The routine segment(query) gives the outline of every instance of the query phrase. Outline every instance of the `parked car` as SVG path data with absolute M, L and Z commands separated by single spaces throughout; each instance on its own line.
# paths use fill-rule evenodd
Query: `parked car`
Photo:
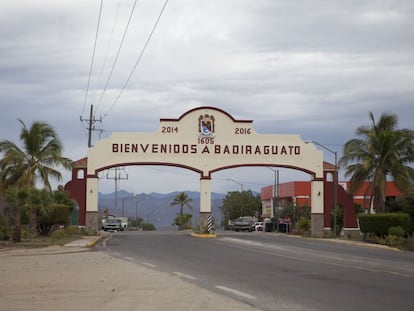
M 264 225 L 263 227 L 263 222 L 255 222 L 254 226 L 254 230 L 257 231 L 263 231 Z
M 124 229 L 123 225 L 121 220 L 116 218 L 109 218 L 107 219 L 106 219 L 104 224 L 103 226 L 103 230 L 106 231 L 123 231 Z
M 253 227 L 254 221 L 251 220 L 251 217 L 240 217 L 233 222 L 232 230 L 237 231 L 245 231 L 252 232 L 254 229 L 254 225 Z

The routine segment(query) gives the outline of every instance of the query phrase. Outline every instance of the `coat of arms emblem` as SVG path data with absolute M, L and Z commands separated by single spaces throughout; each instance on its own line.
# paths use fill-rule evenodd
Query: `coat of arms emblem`
M 199 120 L 199 137 L 207 137 L 211 138 L 215 136 L 214 131 L 214 117 L 213 115 L 203 114 L 205 115 L 200 115 Z

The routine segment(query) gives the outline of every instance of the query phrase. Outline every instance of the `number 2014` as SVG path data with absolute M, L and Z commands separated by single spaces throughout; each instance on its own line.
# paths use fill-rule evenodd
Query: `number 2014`
M 163 126 L 161 131 L 163 132 L 161 133 L 178 133 L 178 127 L 168 126 Z

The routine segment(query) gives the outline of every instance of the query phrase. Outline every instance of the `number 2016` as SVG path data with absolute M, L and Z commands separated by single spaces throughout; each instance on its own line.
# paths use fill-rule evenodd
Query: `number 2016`
M 251 133 L 251 128 L 235 128 L 235 134 L 238 135 L 250 135 Z

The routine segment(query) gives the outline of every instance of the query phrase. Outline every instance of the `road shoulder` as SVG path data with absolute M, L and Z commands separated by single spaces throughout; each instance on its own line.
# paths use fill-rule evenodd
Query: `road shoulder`
M 33 249 L 3 249 L 0 253 L 0 274 L 2 278 L 0 285 L 0 310 L 83 310 L 125 310 L 144 309 L 149 311 L 167 309 L 172 311 L 179 310 L 255 310 L 252 306 L 206 290 L 183 280 L 176 276 L 154 270 L 124 259 L 111 257 L 103 252 L 86 247 L 78 246 L 67 247 L 53 246 L 53 247 Z

